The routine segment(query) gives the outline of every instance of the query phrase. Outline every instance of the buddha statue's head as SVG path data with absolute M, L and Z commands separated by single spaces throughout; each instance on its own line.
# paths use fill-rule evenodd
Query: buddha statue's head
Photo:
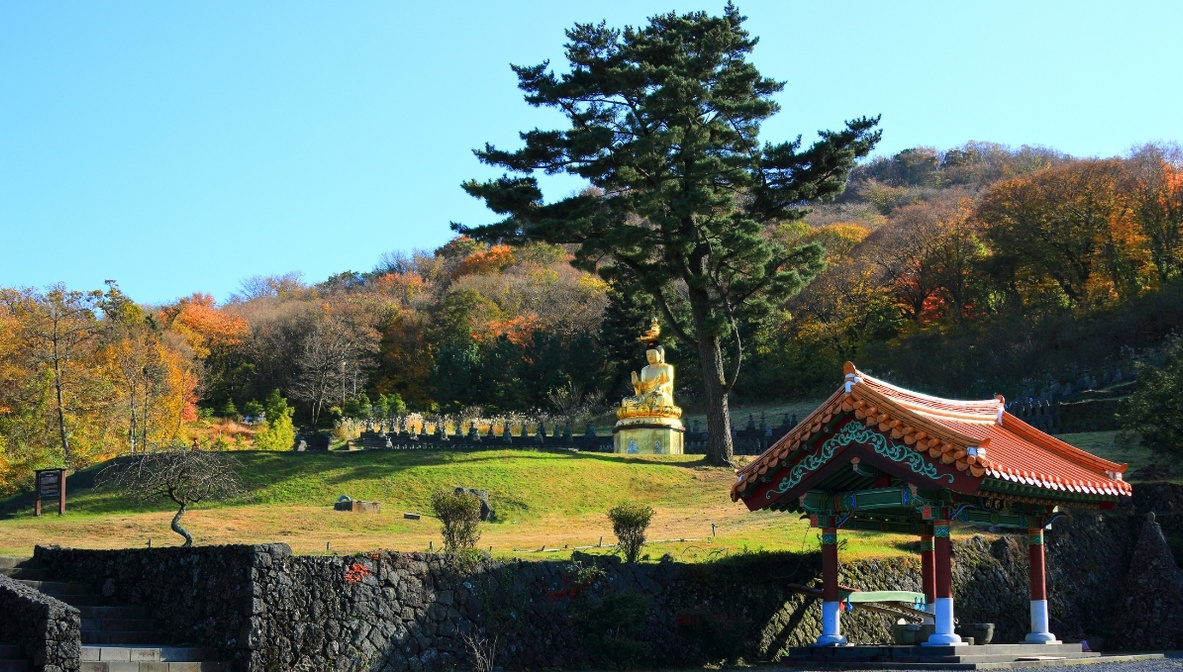
M 647 349 L 646 354 L 647 360 L 649 364 L 654 365 L 664 362 L 664 346 L 658 345 L 651 348 Z

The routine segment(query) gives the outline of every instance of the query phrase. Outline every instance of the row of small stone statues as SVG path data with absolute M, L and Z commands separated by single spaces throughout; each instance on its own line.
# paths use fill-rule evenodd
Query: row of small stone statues
M 556 421 L 551 421 L 549 431 L 545 420 L 515 423 L 500 421 L 471 422 L 459 423 L 451 422 L 409 423 L 395 418 L 390 427 L 370 425 L 361 437 L 366 444 L 378 440 L 389 441 L 393 444 L 399 441 L 433 439 L 438 441 L 457 440 L 466 440 L 474 442 L 489 441 L 503 441 L 509 439 L 543 441 L 549 438 L 572 438 L 574 434 L 571 423 L 567 421 L 561 425 Z M 596 436 L 594 425 L 588 422 L 582 436 Z M 463 425 L 468 425 L 466 432 Z M 481 430 L 483 424 L 486 430 Z

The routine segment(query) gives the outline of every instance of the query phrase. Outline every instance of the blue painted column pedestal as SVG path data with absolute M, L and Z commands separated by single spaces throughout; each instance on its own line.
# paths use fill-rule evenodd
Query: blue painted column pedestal
M 1049 630 L 1049 617 L 1046 590 L 1044 538 L 1043 528 L 1028 531 L 1030 575 L 1030 603 L 1031 631 L 1025 638 L 1025 643 L 1038 644 L 1056 644 L 1060 643 Z
M 838 598 L 837 528 L 823 528 L 821 540 L 823 591 L 822 616 L 822 631 L 815 644 L 817 646 L 845 646 L 848 640 L 841 635 L 840 624 L 841 605 Z
M 950 520 L 937 520 L 933 526 L 935 577 L 935 624 L 934 634 L 922 645 L 927 646 L 948 646 L 962 644 L 962 639 L 954 632 L 954 613 L 951 583 L 951 553 Z

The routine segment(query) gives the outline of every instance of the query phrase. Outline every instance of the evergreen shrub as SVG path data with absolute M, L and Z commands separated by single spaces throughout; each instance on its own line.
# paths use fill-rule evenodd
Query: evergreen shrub
M 476 495 L 466 492 L 456 493 L 441 491 L 433 494 L 431 500 L 431 506 L 435 515 L 441 521 L 445 552 L 457 554 L 472 551 L 480 537 L 479 529 L 481 506 L 480 500 Z
M 619 548 L 627 561 L 631 563 L 636 561 L 646 540 L 645 534 L 655 512 L 650 506 L 626 503 L 613 507 L 607 514 L 613 525 L 613 530 L 618 540 Z

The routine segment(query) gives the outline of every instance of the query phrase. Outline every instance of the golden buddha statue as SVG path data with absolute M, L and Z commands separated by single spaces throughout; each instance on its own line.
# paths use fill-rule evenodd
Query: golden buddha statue
M 655 317 L 649 328 L 639 340 L 647 345 L 646 352 L 647 365 L 638 372 L 631 372 L 631 381 L 635 395 L 623 398 L 617 410 L 618 421 L 614 429 L 615 439 L 615 453 L 652 453 L 681 454 L 683 450 L 683 427 L 680 420 L 683 411 L 674 404 L 673 394 L 675 377 L 673 366 L 665 362 L 665 350 L 657 341 L 661 330 Z
M 673 397 L 674 381 L 674 367 L 665 362 L 664 347 L 657 345 L 647 349 L 646 356 L 648 363 L 640 372 L 631 372 L 631 379 L 635 395 L 623 399 L 617 413 L 618 419 L 638 417 L 668 417 L 679 418 L 682 410 L 674 405 Z

